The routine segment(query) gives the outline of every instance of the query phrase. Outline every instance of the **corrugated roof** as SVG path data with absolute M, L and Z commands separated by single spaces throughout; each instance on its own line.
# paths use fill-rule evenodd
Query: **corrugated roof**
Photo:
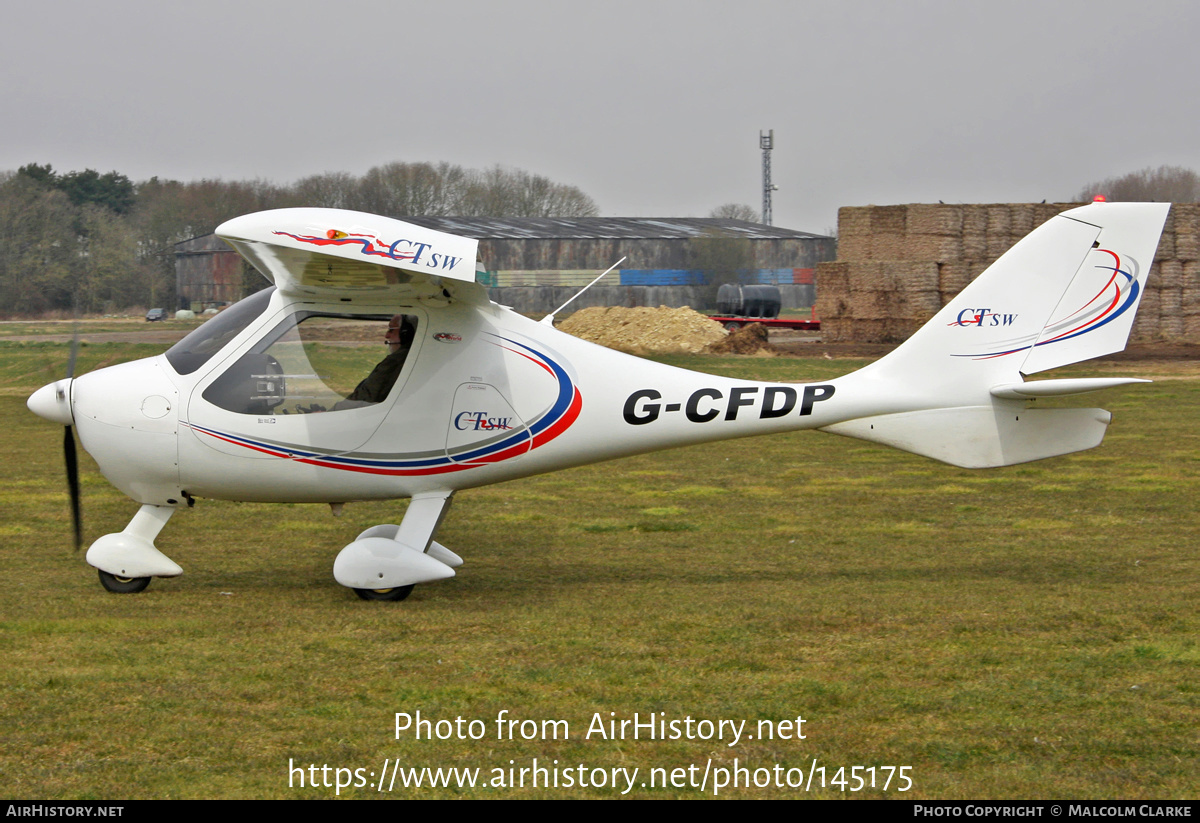
M 720 218 L 613 218 L 598 217 L 576 218 L 524 218 L 404 216 L 397 219 L 427 228 L 476 239 L 597 239 L 602 238 L 644 240 L 649 239 L 689 239 L 716 232 L 722 235 L 756 240 L 767 239 L 831 239 L 826 236 L 745 221 Z M 176 254 L 232 251 L 214 233 L 193 238 L 175 244 Z
M 615 218 L 597 217 L 575 218 L 512 218 L 406 216 L 398 219 L 432 229 L 477 239 L 685 239 L 703 236 L 716 231 L 724 235 L 752 239 L 796 239 L 825 238 L 820 235 L 745 221 L 719 218 Z

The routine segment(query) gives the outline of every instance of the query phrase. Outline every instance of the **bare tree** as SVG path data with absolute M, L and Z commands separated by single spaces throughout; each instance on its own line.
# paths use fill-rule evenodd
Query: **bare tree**
M 469 173 L 460 205 L 460 214 L 464 216 L 507 216 L 515 213 L 517 206 L 517 196 L 508 174 L 502 166 L 497 165 L 481 171 L 473 171 Z
M 360 208 L 364 211 L 394 217 L 417 215 L 429 215 L 438 216 L 452 213 L 460 200 L 462 185 L 466 175 L 460 167 L 445 163 L 440 164 L 396 162 L 370 169 L 359 182 Z
M 576 187 L 554 182 L 545 177 L 498 165 L 482 170 L 471 170 L 444 162 L 436 164 L 396 162 L 372 168 L 359 179 L 345 173 L 327 173 L 302 179 L 289 190 L 303 205 L 349 208 L 399 218 L 418 215 L 445 216 L 449 215 L 507 217 L 595 216 L 600 212 L 594 201 Z
M 517 169 L 511 169 L 497 165 L 487 169 L 469 173 L 459 214 L 467 216 L 518 217 L 585 217 L 598 215 L 599 210 L 594 201 L 576 187 L 555 183 L 547 178 Z
M 311 207 L 348 209 L 359 210 L 359 179 L 346 172 L 327 172 L 300 179 L 291 188 L 303 205 Z
M 1200 199 L 1200 176 L 1195 171 L 1183 167 L 1163 165 L 1155 169 L 1149 167 L 1118 177 L 1110 178 L 1085 186 L 1075 198 L 1079 201 L 1090 201 L 1095 195 L 1104 195 L 1109 201 L 1138 202 L 1194 202 Z
M 728 203 L 720 206 L 712 210 L 709 215 L 710 218 L 731 219 L 758 223 L 761 222 L 761 214 L 752 207 L 746 204 Z

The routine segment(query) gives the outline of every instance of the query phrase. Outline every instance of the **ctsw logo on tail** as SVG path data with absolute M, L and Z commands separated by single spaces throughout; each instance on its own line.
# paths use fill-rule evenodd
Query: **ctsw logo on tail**
M 1012 325 L 1018 315 L 1014 313 L 1006 313 L 996 312 L 988 308 L 983 309 L 965 308 L 959 314 L 951 326 L 972 326 L 977 328 L 985 326 L 1007 326 Z

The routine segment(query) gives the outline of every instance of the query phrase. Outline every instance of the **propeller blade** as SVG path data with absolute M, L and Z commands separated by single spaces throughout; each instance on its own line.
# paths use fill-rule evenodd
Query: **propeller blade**
M 79 346 L 79 326 L 77 321 L 73 328 L 73 334 L 65 378 L 73 378 L 77 354 Z
M 72 426 L 66 426 L 64 438 L 64 458 L 66 463 L 68 486 L 71 504 L 74 534 L 74 550 L 78 552 L 82 544 L 82 527 L 81 500 L 78 465 L 76 449 Z
M 64 428 L 64 461 L 66 465 L 68 488 L 71 506 L 75 552 L 79 551 L 83 541 L 82 526 L 81 498 L 77 452 L 72 426 L 67 424 Z M 76 317 L 73 327 L 73 333 L 66 372 L 67 381 L 73 379 L 79 345 L 79 331 L 78 308 L 76 305 Z M 68 406 L 70 403 L 70 383 L 68 383 Z

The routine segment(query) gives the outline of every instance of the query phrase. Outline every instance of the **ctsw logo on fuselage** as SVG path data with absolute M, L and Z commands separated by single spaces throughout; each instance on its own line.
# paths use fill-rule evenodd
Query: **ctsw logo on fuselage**
M 989 327 L 1008 326 L 1012 324 L 1018 316 L 1017 314 L 1005 314 L 993 311 L 987 308 L 966 308 L 959 312 L 956 321 L 949 324 L 951 326 Z
M 709 422 L 723 415 L 725 421 L 736 420 L 742 407 L 757 407 L 759 419 L 779 418 L 792 414 L 799 403 L 799 416 L 811 415 L 815 403 L 827 400 L 834 395 L 835 388 L 832 384 L 804 386 L 802 393 L 790 386 L 748 386 L 731 388 L 727 399 L 721 390 L 714 388 L 701 388 L 691 393 L 686 402 L 661 403 L 662 393 L 654 389 L 643 389 L 633 392 L 625 401 L 622 418 L 630 425 L 644 425 L 659 419 L 662 414 L 682 412 L 689 421 L 697 423 Z
M 454 417 L 454 427 L 461 431 L 482 431 L 505 430 L 513 428 L 511 424 L 512 417 L 488 417 L 488 413 L 484 411 L 475 412 L 461 412 Z

